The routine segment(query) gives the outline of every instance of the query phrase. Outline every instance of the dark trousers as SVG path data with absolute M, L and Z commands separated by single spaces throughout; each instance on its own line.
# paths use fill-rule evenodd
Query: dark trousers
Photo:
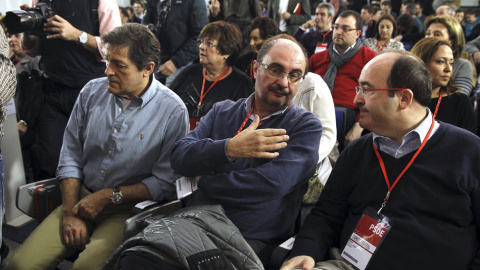
M 39 170 L 37 179 L 44 179 L 54 177 L 58 164 L 60 152 L 63 141 L 64 131 L 81 88 L 74 88 L 46 79 L 44 83 L 44 103 L 40 113 L 37 125 L 37 155 L 39 166 Z

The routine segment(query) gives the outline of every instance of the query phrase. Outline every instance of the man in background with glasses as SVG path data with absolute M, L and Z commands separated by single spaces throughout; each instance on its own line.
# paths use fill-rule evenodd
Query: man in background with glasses
M 201 120 L 196 129 L 175 144 L 171 156 L 172 168 L 178 173 L 195 179 L 199 189 L 183 200 L 187 206 L 210 205 L 221 205 L 226 212 L 217 215 L 224 216 L 236 226 L 243 237 L 239 246 L 248 244 L 267 269 L 270 257 L 275 247 L 295 233 L 295 226 L 300 210 L 302 198 L 308 188 L 308 180 L 314 172 L 317 164 L 319 143 L 322 131 L 321 123 L 316 116 L 292 104 L 292 99 L 296 94 L 307 68 L 307 53 L 295 42 L 277 37 L 266 41 L 262 46 L 252 68 L 256 78 L 255 93 L 248 98 L 241 99 L 235 102 L 228 100 L 217 103 Z M 193 266 L 174 260 L 175 256 L 163 256 L 165 251 L 156 249 L 160 259 L 153 256 L 147 259 L 141 256 L 129 260 L 142 265 L 153 265 L 163 269 L 193 269 Z M 180 236 L 172 242 L 188 245 L 188 250 L 200 250 L 209 244 L 202 244 L 202 237 L 184 239 Z M 183 225 L 177 221 L 173 227 L 166 226 L 171 234 L 177 235 L 175 228 Z M 234 265 L 237 269 L 260 269 L 261 263 L 256 260 L 260 265 L 253 267 Z M 210 265 L 203 269 L 231 269 L 228 267 L 220 268 Z M 233 265 L 233 260 L 224 260 L 227 265 Z M 183 246 L 176 245 L 175 250 L 184 250 Z M 212 263 L 223 259 L 213 259 L 208 262 Z M 211 230 L 219 230 L 218 226 L 212 226 Z M 162 241 L 157 238 L 151 241 Z M 221 252 L 229 252 L 223 248 Z
M 359 38 L 362 32 L 362 20 L 361 15 L 354 11 L 348 10 L 341 13 L 335 22 L 333 33 L 333 41 L 327 50 L 314 54 L 309 60 L 310 71 L 319 74 L 329 86 L 335 106 L 342 107 L 347 109 L 346 129 L 345 143 L 340 140 L 339 150 L 343 150 L 343 146 L 356 139 L 360 136 L 363 129 L 358 125 L 358 108 L 353 102 L 355 95 L 354 89 L 363 66 L 377 54 L 372 50 L 363 46 Z
M 473 134 L 452 125 L 434 120 L 435 112 L 428 109 L 431 93 L 430 75 L 423 61 L 406 51 L 389 51 L 376 57 L 365 66 L 361 73 L 354 103 L 359 107 L 359 124 L 372 132 L 353 142 L 340 156 L 316 206 L 307 217 L 295 241 L 290 258 L 280 270 L 299 269 L 349 269 L 477 269 L 480 264 L 479 242 L 480 220 L 480 139 Z

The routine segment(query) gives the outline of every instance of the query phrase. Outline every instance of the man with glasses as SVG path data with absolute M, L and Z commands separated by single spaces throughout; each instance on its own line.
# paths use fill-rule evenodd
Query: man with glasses
M 358 108 L 353 102 L 355 95 L 355 87 L 361 71 L 364 65 L 376 55 L 374 51 L 362 45 L 359 38 L 362 32 L 362 20 L 361 15 L 354 11 L 348 10 L 341 13 L 335 22 L 333 34 L 333 42 L 328 49 L 313 55 L 309 60 L 310 71 L 318 74 L 322 77 L 329 87 L 336 107 L 342 107 L 347 109 L 346 129 L 348 131 L 345 137 L 345 145 L 360 137 L 362 130 L 357 121 Z M 344 145 L 339 145 L 339 149 L 342 150 Z
M 376 57 L 365 66 L 361 73 L 354 103 L 360 108 L 360 125 L 373 132 L 359 139 L 346 148 L 337 162 L 317 204 L 306 219 L 296 239 L 289 259 L 280 270 L 299 269 L 355 269 L 424 269 L 477 269 L 480 264 L 479 243 L 480 219 L 480 138 L 466 131 L 434 119 L 435 112 L 428 109 L 431 93 L 430 75 L 423 61 L 406 51 L 389 51 Z
M 210 205 L 221 205 L 228 219 L 237 227 L 243 237 L 267 269 L 269 259 L 275 247 L 294 234 L 296 221 L 300 210 L 302 198 L 308 188 L 308 180 L 314 172 L 317 164 L 319 143 L 322 131 L 321 123 L 315 115 L 295 106 L 292 101 L 297 92 L 307 68 L 307 57 L 305 51 L 293 41 L 276 37 L 268 40 L 262 46 L 253 67 L 256 80 L 255 93 L 249 97 L 235 102 L 228 100 L 217 103 L 201 120 L 196 129 L 175 144 L 171 156 L 172 169 L 185 176 L 194 177 L 199 189 L 184 200 L 187 206 Z M 129 261 L 144 265 L 154 265 L 162 269 L 194 269 L 188 265 L 178 262 L 171 256 L 158 262 L 150 263 L 157 258 L 151 257 L 144 264 L 140 255 Z M 186 242 L 190 250 L 199 250 L 203 243 L 191 239 Z M 201 269 L 232 269 L 228 267 L 207 267 Z M 183 243 L 182 239 L 176 239 L 174 243 Z M 174 250 L 183 250 L 183 245 Z M 156 250 L 157 254 L 163 254 L 161 250 Z M 227 265 L 233 264 L 229 258 Z M 184 265 L 179 268 L 173 265 Z M 158 238 L 152 241 L 158 242 Z
M 297 31 L 294 35 L 298 42 L 302 44 L 307 51 L 309 58 L 315 53 L 320 52 L 327 49 L 332 41 L 333 32 L 332 25 L 333 20 L 335 15 L 335 11 L 333 6 L 329 3 L 320 3 L 316 9 L 315 20 L 310 20 L 303 24 Z

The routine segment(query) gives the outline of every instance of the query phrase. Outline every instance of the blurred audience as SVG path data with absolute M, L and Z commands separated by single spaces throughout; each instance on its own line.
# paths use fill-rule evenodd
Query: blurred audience
M 280 33 L 278 25 L 273 19 L 265 17 L 258 17 L 253 20 L 250 26 L 250 43 L 251 51 L 248 52 L 241 55 L 236 62 L 235 65 L 239 70 L 244 72 L 255 84 L 255 80 L 253 72 L 253 64 L 257 57 L 258 52 L 264 41 Z
M 307 51 L 309 57 L 316 53 L 327 49 L 332 41 L 333 32 L 332 25 L 333 20 L 335 15 L 334 8 L 331 4 L 327 3 L 322 3 L 317 6 L 315 13 L 315 20 L 310 20 L 305 23 L 295 32 L 294 36 L 297 41 L 304 46 Z

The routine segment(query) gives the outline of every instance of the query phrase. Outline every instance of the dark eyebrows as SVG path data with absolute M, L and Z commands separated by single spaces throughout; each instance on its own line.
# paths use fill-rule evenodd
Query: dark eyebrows
M 271 63 L 267 65 L 270 66 L 272 66 L 283 70 L 284 72 L 285 70 L 285 68 L 281 64 L 274 62 Z M 297 69 L 293 69 L 289 72 L 287 73 L 297 72 L 303 74 L 303 71 L 299 68 L 295 68 Z
M 366 81 L 359 81 L 359 85 L 363 87 L 370 87 L 371 89 L 371 85 Z

